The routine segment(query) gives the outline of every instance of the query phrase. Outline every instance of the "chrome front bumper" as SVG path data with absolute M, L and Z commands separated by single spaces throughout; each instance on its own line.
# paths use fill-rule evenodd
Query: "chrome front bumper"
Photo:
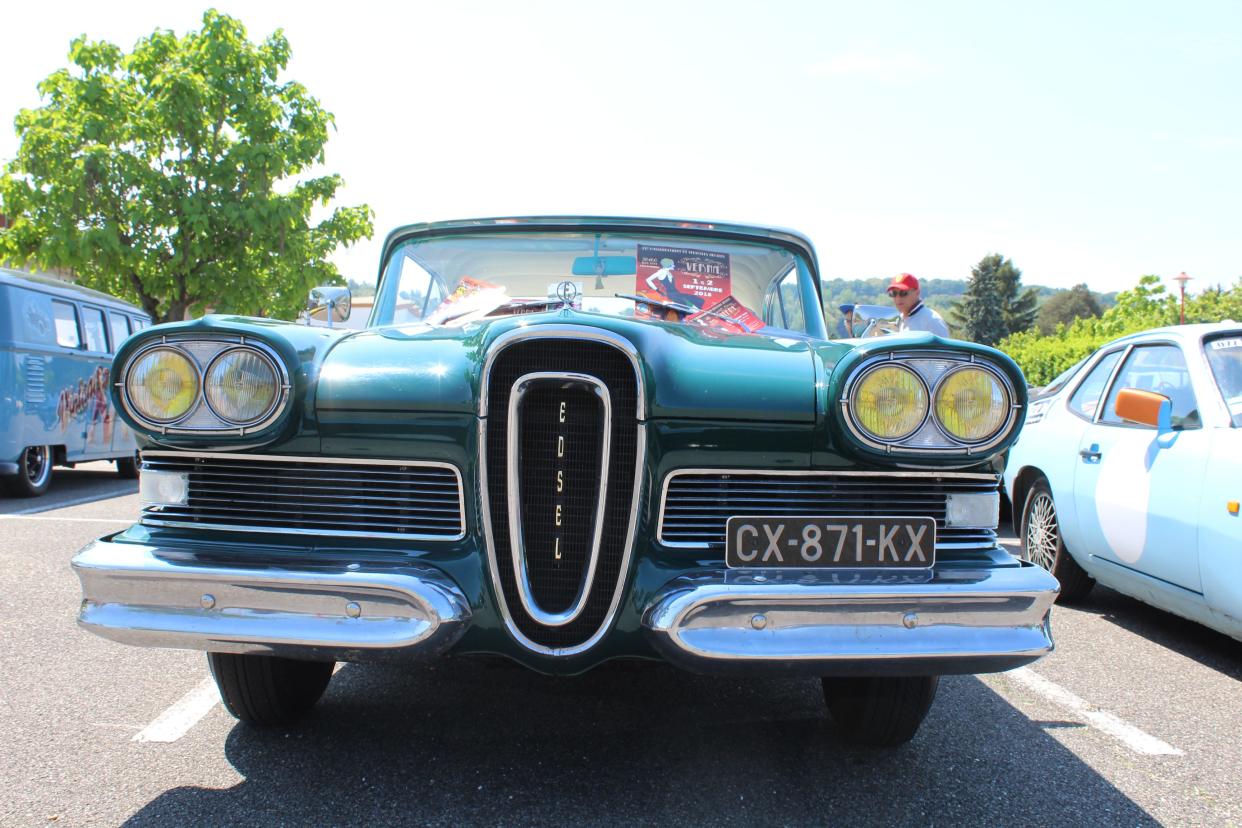
M 106 638 L 134 645 L 353 661 L 373 658 L 435 656 L 453 645 L 465 630 L 471 612 L 467 601 L 457 586 L 437 569 L 415 565 L 386 568 L 300 564 L 296 570 L 274 565 L 247 567 L 210 561 L 210 556 L 100 539 L 81 550 L 71 562 L 84 590 L 78 624 Z
M 1052 650 L 1048 616 L 1060 586 L 1046 570 L 1025 563 L 1021 566 L 980 569 L 939 568 L 929 576 L 794 572 L 778 570 L 721 570 L 673 581 L 659 593 L 644 615 L 643 624 L 656 649 L 674 665 L 698 672 L 870 675 L 966 674 L 1006 670 L 1032 662 Z

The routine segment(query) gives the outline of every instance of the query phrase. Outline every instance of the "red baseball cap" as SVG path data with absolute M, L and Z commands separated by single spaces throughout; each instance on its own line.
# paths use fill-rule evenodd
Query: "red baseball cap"
M 901 273 L 893 278 L 885 291 L 894 289 L 914 291 L 919 289 L 919 282 L 917 278 L 908 273 Z

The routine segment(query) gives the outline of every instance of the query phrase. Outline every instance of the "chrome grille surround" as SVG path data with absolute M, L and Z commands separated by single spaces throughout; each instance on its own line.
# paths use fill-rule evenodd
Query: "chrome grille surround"
M 186 505 L 143 506 L 139 522 L 145 525 L 338 537 L 383 537 L 416 540 L 453 541 L 465 538 L 464 498 L 461 472 L 453 465 L 440 462 L 359 458 L 340 458 L 143 450 L 143 470 L 187 473 L 188 493 Z
M 541 654 L 562 657 L 587 652 L 604 637 L 615 619 L 628 578 L 636 531 L 639 506 L 642 501 L 642 486 L 647 444 L 644 419 L 646 401 L 643 377 L 636 348 L 627 340 L 612 332 L 580 325 L 550 324 L 529 328 L 520 328 L 503 334 L 492 343 L 485 361 L 481 381 L 480 413 L 478 431 L 480 449 L 479 478 L 482 521 L 494 596 L 508 633 L 526 649 Z M 577 340 L 608 345 L 620 351 L 629 361 L 634 371 L 636 387 L 636 439 L 631 500 L 618 577 L 602 622 L 588 639 L 572 646 L 552 647 L 536 642 L 522 632 L 505 597 L 492 515 L 493 505 L 489 494 L 488 451 L 489 395 L 493 369 L 498 357 L 509 346 L 534 339 L 549 339 L 570 342 Z M 614 418 L 629 413 L 613 409 Z
M 667 547 L 724 551 L 726 519 L 734 515 L 821 515 L 827 517 L 870 516 L 931 516 L 937 521 L 936 553 L 990 549 L 996 546 L 996 529 L 945 527 L 948 494 L 976 494 L 997 492 L 999 476 L 983 473 L 946 472 L 830 471 L 723 469 L 684 469 L 671 472 L 664 480 L 656 539 Z

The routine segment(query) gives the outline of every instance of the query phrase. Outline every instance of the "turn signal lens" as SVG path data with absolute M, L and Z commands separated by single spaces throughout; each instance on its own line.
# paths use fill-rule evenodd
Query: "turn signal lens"
M 858 425 L 872 436 L 882 440 L 896 440 L 910 435 L 923 423 L 928 411 L 928 396 L 926 388 L 918 376 L 909 369 L 890 365 L 869 371 L 862 380 L 853 395 L 853 411 Z
M 994 436 L 1006 421 L 1009 411 L 1009 395 L 999 379 L 989 372 L 978 368 L 968 367 L 951 372 L 938 386 L 935 395 L 935 414 L 943 429 L 953 437 L 964 442 L 979 442 Z
M 250 348 L 236 348 L 224 352 L 212 362 L 205 376 L 205 396 L 212 410 L 221 418 L 235 424 L 248 424 L 261 419 L 272 410 L 279 392 L 279 383 L 276 371 L 268 359 Z
M 171 348 L 156 348 L 141 356 L 127 372 L 126 389 L 129 401 L 141 416 L 154 422 L 170 422 L 185 416 L 196 403 L 199 389 L 198 373 L 194 364 L 184 352 Z

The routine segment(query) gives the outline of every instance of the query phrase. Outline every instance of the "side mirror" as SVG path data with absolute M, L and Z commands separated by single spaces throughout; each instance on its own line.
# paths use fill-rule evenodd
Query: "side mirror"
M 344 322 L 349 318 L 351 311 L 352 298 L 350 290 L 346 287 L 332 286 L 319 286 L 311 290 L 308 299 L 306 309 L 308 325 L 311 319 L 326 319 L 330 328 L 334 322 Z
M 1171 430 L 1171 413 L 1172 403 L 1168 397 L 1154 392 L 1131 388 L 1121 388 L 1118 393 L 1115 404 L 1115 411 L 1118 416 L 1127 421 L 1155 427 L 1160 435 Z
M 895 308 L 877 305 L 856 305 L 853 309 L 853 322 L 851 332 L 854 337 L 875 337 L 897 332 L 900 324 L 900 314 Z

